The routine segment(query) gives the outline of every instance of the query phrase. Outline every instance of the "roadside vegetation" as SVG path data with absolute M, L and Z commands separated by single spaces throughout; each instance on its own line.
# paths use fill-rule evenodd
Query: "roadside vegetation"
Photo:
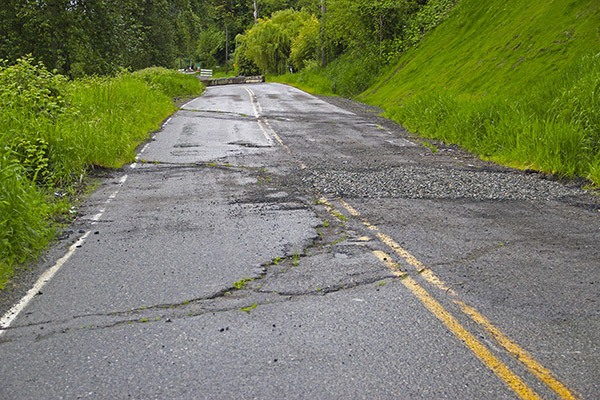
M 41 64 L 27 57 L 10 66 L 0 66 L 0 205 L 0 290 L 18 267 L 36 256 L 53 238 L 61 222 L 68 222 L 70 211 L 82 188 L 87 173 L 98 168 L 118 168 L 134 159 L 136 146 L 149 138 L 149 133 L 159 128 L 161 122 L 176 109 L 173 98 L 201 94 L 201 85 L 197 78 L 161 68 L 152 68 L 133 73 L 123 72 L 111 77 L 87 77 L 71 81 L 61 75 L 50 72 Z
M 562 177 L 588 179 L 593 185 L 600 186 L 600 30 L 600 2 L 584 0 L 575 3 L 565 0 L 542 3 L 518 0 L 512 2 L 465 0 L 459 2 L 430 0 L 406 13 L 403 25 L 390 40 L 385 35 L 369 39 L 370 46 L 345 38 L 345 51 L 323 67 L 319 62 L 306 62 L 306 68 L 297 73 L 269 77 L 318 94 L 352 97 L 383 109 L 386 116 L 424 137 L 458 144 L 485 159 L 518 168 L 536 170 Z M 340 26 L 339 32 L 343 32 L 344 23 L 330 15 L 329 21 Z M 348 14 L 355 13 L 349 5 Z M 357 21 L 352 26 L 362 26 Z
M 600 186 L 600 30 L 600 3 L 593 0 L 583 0 L 575 3 L 565 0 L 543 3 L 524 1 L 482 3 L 475 0 L 462 0 L 446 21 L 435 30 L 416 48 L 410 50 L 372 87 L 360 95 L 359 99 L 384 108 L 387 116 L 396 120 L 414 132 L 449 143 L 457 143 L 484 158 L 523 169 L 533 169 L 566 177 L 583 177 Z

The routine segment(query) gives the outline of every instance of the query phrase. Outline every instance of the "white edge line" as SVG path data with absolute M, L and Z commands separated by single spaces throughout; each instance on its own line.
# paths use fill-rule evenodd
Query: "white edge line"
M 181 109 L 185 109 L 185 107 L 187 107 L 190 103 L 194 102 L 197 98 L 195 98 L 191 100 L 186 103 L 179 108 Z
M 91 231 L 86 231 L 75 243 L 71 245 L 67 253 L 63 256 L 49 269 L 44 272 L 38 279 L 34 285 L 21 300 L 10 309 L 0 320 L 0 337 L 4 334 L 14 320 L 30 302 L 41 290 L 55 275 L 60 269 L 73 255 L 80 246 L 82 246 Z
M 85 241 L 91 231 L 87 231 L 70 247 L 66 254 L 59 259 L 54 266 L 44 272 L 38 279 L 34 285 L 21 300 L 17 303 L 4 315 L 0 319 L 0 337 L 16 318 L 35 296 L 53 277 L 58 271 L 70 258 Z M 105 211 L 105 208 L 101 208 L 98 213 L 91 218 L 92 224 L 100 220 Z M 119 190 L 115 190 L 104 203 L 107 205 L 118 196 Z M 123 185 L 129 177 L 125 175 L 119 179 L 119 185 Z

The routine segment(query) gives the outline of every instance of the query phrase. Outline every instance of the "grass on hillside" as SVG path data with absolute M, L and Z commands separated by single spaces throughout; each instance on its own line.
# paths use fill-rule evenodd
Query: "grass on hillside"
M 316 63 L 309 63 L 305 69 L 297 73 L 278 76 L 271 76 L 267 79 L 275 80 L 279 82 L 289 84 L 311 93 L 326 95 L 338 95 L 346 97 L 351 97 L 365 90 L 375 83 L 377 79 L 378 66 L 376 60 L 370 57 L 366 57 L 358 53 L 356 54 L 346 54 L 331 62 L 327 67 L 323 69 Z
M 600 3 L 594 0 L 571 1 L 559 0 L 543 3 L 515 0 L 508 2 L 481 2 L 474 0 L 463 0 L 454 10 L 450 17 L 424 40 L 419 47 L 408 52 L 392 70 L 359 98 L 386 110 L 387 115 L 424 136 L 459 144 L 485 158 L 520 168 L 530 168 L 569 177 L 580 176 L 600 185 L 600 29 Z
M 61 214 L 69 214 L 71 196 L 75 194 L 85 174 L 90 168 L 99 167 L 117 168 L 134 159 L 136 146 L 147 139 L 150 132 L 159 128 L 161 122 L 176 109 L 172 97 L 198 95 L 202 89 L 197 78 L 162 69 L 151 69 L 133 73 L 126 72 L 111 78 L 94 77 L 71 81 L 50 72 L 40 64 L 36 64 L 29 58 L 23 58 L 14 66 L 0 66 L 0 183 L 2 187 L 0 194 L 0 289 L 2 289 L 17 267 L 33 259 L 52 240 L 56 226 L 55 222 Z
M 600 28 L 600 4 L 595 0 L 556 0 L 540 3 L 523 0 L 495 1 L 460 0 L 442 24 L 429 33 L 413 48 L 409 50 L 379 78 L 373 67 L 362 68 L 362 76 L 356 74 L 368 61 L 357 56 L 345 55 L 324 69 L 314 66 L 294 75 L 272 78 L 313 93 L 351 97 L 382 108 L 387 116 L 422 136 L 460 145 L 484 158 L 517 168 L 534 169 L 566 177 L 583 177 L 600 186 Z

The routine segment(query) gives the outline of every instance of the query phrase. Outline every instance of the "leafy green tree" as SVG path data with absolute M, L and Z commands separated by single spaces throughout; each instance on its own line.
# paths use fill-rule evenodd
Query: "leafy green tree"
M 215 27 L 209 27 L 200 33 L 197 41 L 196 56 L 196 60 L 200 63 L 202 67 L 211 68 L 216 66 L 218 62 L 217 59 L 219 54 L 222 52 L 225 47 L 225 33 L 221 30 L 219 30 Z
M 300 8 L 302 4 L 310 4 L 313 0 L 247 0 L 241 2 L 232 0 L 4 0 L 0 12 L 0 58 L 15 63 L 18 58 L 30 54 L 50 68 L 73 77 L 89 74 L 113 74 L 121 68 L 139 69 L 154 65 L 172 67 L 177 65 L 177 59 L 195 60 L 204 63 L 227 65 L 235 45 L 232 39 L 252 26 L 254 21 L 253 10 L 257 9 L 263 16 L 284 8 Z
M 360 49 L 382 55 L 384 51 L 389 50 L 389 46 L 397 37 L 401 36 L 412 15 L 420 9 L 420 4 L 418 0 L 328 0 L 325 21 L 327 39 L 331 45 L 343 51 Z
M 175 23 L 175 40 L 177 47 L 177 56 L 179 60 L 179 67 L 183 67 L 182 63 L 184 59 L 186 67 L 190 60 L 194 58 L 197 50 L 197 41 L 202 32 L 202 18 L 198 13 L 205 13 L 204 7 L 194 10 L 194 5 L 188 0 L 180 0 L 176 10 Z
M 245 44 L 244 51 L 246 57 L 252 61 L 265 73 L 285 73 L 288 69 L 292 62 L 291 57 L 292 45 L 300 35 L 305 25 L 314 25 L 316 20 L 307 12 L 288 9 L 275 12 L 270 19 L 260 19 L 258 23 L 248 30 L 244 39 Z M 295 54 L 298 65 L 302 65 L 301 55 L 307 52 L 311 42 L 307 37 L 311 31 L 307 28 L 304 32 L 303 41 L 298 43 Z
M 305 67 L 306 63 L 312 61 L 316 61 L 320 58 L 321 25 L 316 16 L 312 15 L 304 23 L 300 29 L 297 36 L 294 39 L 291 46 L 290 58 L 295 69 L 299 70 Z
M 289 38 L 281 27 L 275 24 L 270 19 L 261 21 L 247 33 L 247 44 L 246 55 L 251 60 L 265 73 L 284 73 L 287 68 L 291 42 Z
M 243 76 L 254 76 L 260 74 L 260 70 L 258 66 L 247 56 L 247 36 L 239 34 L 236 37 L 235 65 L 235 69 L 238 75 Z

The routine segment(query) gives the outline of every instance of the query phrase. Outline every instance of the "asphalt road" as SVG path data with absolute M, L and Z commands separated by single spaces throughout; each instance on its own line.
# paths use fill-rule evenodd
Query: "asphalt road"
M 80 210 L 71 231 L 37 268 L 47 273 L 23 301 L 4 314 L 0 336 L 0 399 L 156 398 L 167 399 L 427 399 L 600 398 L 600 206 L 597 198 L 572 184 L 560 183 L 538 174 L 518 172 L 483 162 L 457 149 L 432 142 L 426 145 L 366 107 L 343 99 L 320 99 L 281 84 L 214 86 L 179 110 L 140 152 L 137 163 L 110 174 Z

